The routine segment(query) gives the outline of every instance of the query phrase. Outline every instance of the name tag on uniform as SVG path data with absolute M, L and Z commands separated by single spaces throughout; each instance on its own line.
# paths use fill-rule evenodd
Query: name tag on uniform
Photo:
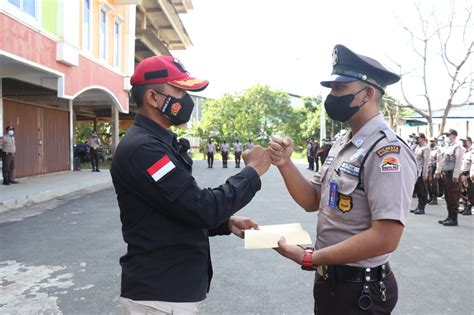
M 339 169 L 344 172 L 351 175 L 355 176 L 359 176 L 360 171 L 360 167 L 346 162 L 343 162 Z
M 329 192 L 328 205 L 330 208 L 334 208 L 336 207 L 337 197 L 337 183 L 335 180 L 331 180 L 329 184 L 330 189 Z

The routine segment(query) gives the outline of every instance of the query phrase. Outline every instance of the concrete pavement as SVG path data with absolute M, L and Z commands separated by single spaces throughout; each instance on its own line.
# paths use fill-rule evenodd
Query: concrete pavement
M 81 171 L 69 171 L 18 179 L 19 184 L 4 185 L 0 185 L 0 213 L 25 206 L 53 199 L 64 195 L 84 189 L 111 183 L 111 178 L 109 170 L 105 169 L 100 172 L 93 172 L 89 169 L 84 169 Z

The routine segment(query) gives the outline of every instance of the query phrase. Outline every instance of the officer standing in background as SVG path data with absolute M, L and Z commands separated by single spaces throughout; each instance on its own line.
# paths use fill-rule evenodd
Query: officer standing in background
M 225 139 L 221 145 L 221 154 L 222 158 L 223 168 L 227 168 L 227 164 L 229 153 L 229 144 L 228 144 Z
M 461 179 L 460 181 L 462 157 L 464 153 L 464 149 L 456 140 L 458 134 L 456 130 L 450 129 L 445 135 L 449 138 L 448 146 L 443 151 L 439 162 L 437 166 L 437 170 L 435 176 L 438 178 L 442 178 L 444 183 L 444 191 L 448 214 L 447 218 L 443 220 L 437 222 L 446 226 L 457 226 L 458 224 L 459 201 L 461 194 Z
M 333 50 L 333 69 L 331 79 L 320 84 L 332 90 L 323 103 L 328 116 L 335 121 L 348 122 L 351 130 L 335 142 L 319 172 L 311 183 L 301 174 L 291 160 L 292 141 L 288 138 L 273 137 L 270 146 L 272 163 L 277 166 L 293 199 L 308 212 L 318 211 L 316 250 L 287 244 L 284 238 L 280 239 L 278 250 L 280 254 L 293 260 L 307 270 L 317 269 L 314 285 L 315 314 L 363 314 L 367 309 L 369 314 L 389 314 L 394 308 L 398 298 L 397 282 L 389 264 L 390 253 L 397 248 L 405 226 L 411 202 L 411 197 L 416 180 L 416 161 L 410 149 L 386 124 L 380 112 L 380 106 L 385 87 L 398 81 L 400 77 L 386 69 L 374 59 L 356 54 L 340 44 Z
M 18 182 L 14 180 L 13 174 L 15 166 L 16 141 L 14 134 L 14 128 L 11 126 L 6 126 L 6 133 L 3 137 L 2 158 L 2 167 L 3 185 L 17 184 Z
M 99 158 L 100 140 L 98 136 L 96 131 L 94 131 L 91 135 L 88 140 L 88 145 L 90 148 L 90 155 L 92 170 L 92 172 L 100 172 L 99 167 Z
M 122 270 L 120 302 L 122 306 L 122 314 L 196 314 L 200 303 L 205 299 L 210 287 L 212 272 L 209 243 L 209 236 L 235 234 L 243 238 L 243 229 L 257 228 L 256 223 L 249 219 L 232 215 L 249 203 L 261 186 L 260 176 L 266 172 L 270 165 L 269 151 L 258 146 L 244 155 L 247 166 L 240 172 L 228 178 L 225 184 L 213 189 L 201 189 L 191 174 L 193 160 L 185 153 L 178 152 L 180 148 L 175 134 L 168 129 L 172 126 L 179 126 L 189 121 L 194 104 L 186 90 L 201 91 L 207 86 L 209 82 L 191 77 L 181 64 L 171 56 L 157 56 L 142 60 L 137 66 L 131 80 L 132 89 L 131 94 L 138 107 L 133 127 L 129 129 L 117 147 L 111 166 L 111 173 L 120 209 L 123 239 L 127 244 L 127 253 L 120 260 Z
M 214 158 L 215 146 L 212 142 L 212 139 L 209 139 L 207 145 L 206 143 L 207 160 L 208 164 L 208 168 L 212 168 L 213 166 Z
M 465 137 L 467 138 L 461 139 L 465 150 L 462 161 L 461 168 L 461 174 L 462 184 L 464 189 L 466 193 L 466 201 L 465 206 L 462 212 L 459 212 L 465 215 L 472 215 L 472 206 L 474 203 L 474 190 L 473 183 L 470 177 L 470 172 L 472 165 L 473 160 L 472 139 L 469 137 Z
M 240 168 L 240 164 L 242 151 L 242 145 L 239 140 L 240 139 L 237 139 L 233 146 L 235 158 L 235 168 Z
M 253 143 L 252 139 L 249 139 L 247 143 L 247 149 L 252 149 L 254 147 L 254 143 Z
M 306 150 L 306 152 L 308 163 L 308 170 L 314 171 L 314 152 L 315 146 L 314 148 L 314 143 L 313 139 L 309 139 L 308 142 Z
M 439 191 L 438 179 L 435 179 L 434 176 L 435 175 L 438 156 L 440 155 L 440 151 L 436 144 L 436 139 L 431 137 L 430 142 L 430 154 L 429 177 L 429 186 L 428 184 L 429 192 L 429 205 L 436 205 L 438 204 L 437 200 Z
M 427 186 L 429 171 L 428 167 L 430 162 L 430 150 L 426 144 L 426 137 L 424 133 L 418 133 L 415 137 L 416 148 L 415 151 L 415 157 L 417 164 L 417 171 L 418 177 L 417 181 L 415 185 L 415 191 L 418 198 L 418 205 L 415 210 L 410 210 L 415 214 L 425 214 L 425 207 L 428 202 L 428 191 Z

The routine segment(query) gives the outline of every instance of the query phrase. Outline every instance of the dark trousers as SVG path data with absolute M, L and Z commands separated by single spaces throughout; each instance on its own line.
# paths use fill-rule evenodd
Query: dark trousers
M 227 165 L 228 157 L 229 153 L 227 152 L 221 152 L 222 158 L 223 167 L 225 167 L 226 169 Z
M 372 300 L 372 304 L 368 310 L 362 310 L 359 306 L 358 301 L 362 291 L 362 283 L 345 282 L 331 281 L 330 278 L 326 280 L 317 273 L 313 290 L 313 294 L 315 302 L 314 309 L 314 313 L 320 315 L 351 314 L 390 314 L 397 302 L 398 298 L 398 287 L 393 271 L 383 281 L 386 287 L 386 300 L 383 302 L 378 281 L 369 282 L 369 286 L 370 296 Z
M 92 170 L 98 170 L 99 168 L 99 156 L 98 149 L 90 148 L 90 154 Z
M 214 158 L 214 153 L 212 152 L 208 152 L 207 155 L 208 167 L 212 167 L 213 166 Z
M 308 167 L 310 170 L 314 170 L 314 157 L 308 156 L 307 157 L 308 163 Z
M 424 208 L 428 201 L 428 192 L 426 184 L 423 180 L 422 176 L 419 176 L 415 185 L 415 192 L 418 198 L 418 207 L 422 209 L 424 209 Z
M 428 187 L 429 193 L 432 198 L 434 198 L 438 197 L 439 189 L 439 180 L 434 178 L 434 175 L 436 171 L 436 165 L 434 164 L 435 165 L 431 165 L 430 172 L 429 183 Z
M 2 155 L 2 174 L 4 183 L 9 183 L 14 180 L 13 176 L 14 166 L 15 166 L 14 159 L 14 154 L 3 152 Z
M 234 153 L 235 155 L 235 159 L 236 167 L 240 167 L 241 153 L 242 152 L 236 152 Z
M 468 178 L 467 181 L 467 192 L 468 200 L 472 206 L 473 204 L 474 206 L 474 184 L 470 178 Z
M 319 158 L 317 155 L 315 158 L 315 171 L 318 172 L 319 170 Z
M 459 213 L 459 200 L 461 196 L 461 183 L 460 179 L 457 183 L 452 182 L 453 172 L 448 170 L 447 172 L 443 172 L 444 178 L 445 201 L 446 201 L 448 213 Z

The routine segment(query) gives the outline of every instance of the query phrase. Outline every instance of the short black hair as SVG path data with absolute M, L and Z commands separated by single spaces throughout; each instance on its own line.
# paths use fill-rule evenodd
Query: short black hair
M 152 89 L 161 92 L 164 90 L 162 85 L 160 84 L 147 84 L 143 85 L 139 85 L 133 86 L 131 90 L 130 89 L 130 94 L 133 99 L 138 107 L 144 106 L 143 105 L 143 101 L 144 95 L 146 91 Z

